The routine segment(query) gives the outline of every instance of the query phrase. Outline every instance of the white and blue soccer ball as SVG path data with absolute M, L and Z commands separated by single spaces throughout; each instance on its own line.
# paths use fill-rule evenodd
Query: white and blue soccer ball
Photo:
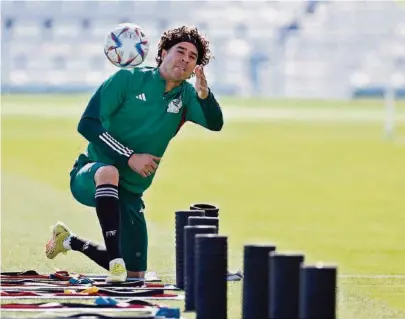
M 149 41 L 147 36 L 140 26 L 132 23 L 123 23 L 113 27 L 107 35 L 105 39 L 104 48 L 105 55 L 112 64 L 120 68 L 131 69 L 145 61 L 149 51 Z

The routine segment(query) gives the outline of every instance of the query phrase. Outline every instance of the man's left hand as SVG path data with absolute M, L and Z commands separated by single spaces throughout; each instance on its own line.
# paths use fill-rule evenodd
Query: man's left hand
M 195 88 L 200 99 L 205 99 L 208 97 L 209 91 L 209 90 L 206 78 L 204 72 L 203 68 L 201 66 L 197 66 L 195 69 L 196 80 L 195 84 Z

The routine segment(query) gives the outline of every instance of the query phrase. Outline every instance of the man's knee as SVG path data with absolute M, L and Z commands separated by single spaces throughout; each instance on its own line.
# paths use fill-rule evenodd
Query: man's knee
M 103 166 L 98 169 L 96 173 L 94 178 L 95 180 L 96 186 L 105 184 L 109 184 L 118 185 L 119 178 L 119 174 L 118 169 L 113 166 L 109 165 L 107 166 Z

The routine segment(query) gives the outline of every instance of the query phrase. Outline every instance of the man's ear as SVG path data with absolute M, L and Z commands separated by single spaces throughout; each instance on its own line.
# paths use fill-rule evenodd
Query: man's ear
M 163 49 L 161 55 L 161 59 L 163 62 L 166 56 L 167 56 L 168 52 L 167 50 Z

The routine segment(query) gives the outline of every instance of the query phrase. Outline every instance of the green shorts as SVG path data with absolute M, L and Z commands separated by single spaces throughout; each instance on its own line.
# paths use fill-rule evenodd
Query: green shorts
M 130 193 L 125 189 L 119 186 L 119 198 L 121 217 L 121 234 L 120 239 L 121 251 L 128 271 L 147 271 L 147 266 L 148 235 L 146 223 L 144 215 L 144 210 L 145 206 L 142 199 L 142 195 Z M 94 175 L 99 168 L 108 165 L 97 162 L 89 162 L 85 156 L 81 155 L 70 173 L 70 188 L 73 196 L 77 201 L 86 206 L 95 207 L 95 200 L 94 198 L 96 190 Z

